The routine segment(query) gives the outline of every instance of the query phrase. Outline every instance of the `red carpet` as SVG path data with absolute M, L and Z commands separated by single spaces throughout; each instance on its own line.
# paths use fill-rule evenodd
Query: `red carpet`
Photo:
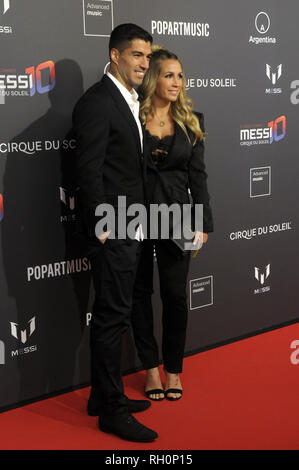
M 85 413 L 89 389 L 83 389 L 0 414 L 0 449 L 7 449 L 149 449 L 184 449 L 188 450 L 201 449 L 299 449 L 299 365 L 293 365 L 289 359 L 293 351 L 290 347 L 292 341 L 299 340 L 299 324 L 290 326 L 221 347 L 185 359 L 182 381 L 184 388 L 184 396 L 179 402 L 169 402 L 165 400 L 159 403 L 153 403 L 150 409 L 136 416 L 139 420 L 159 433 L 159 439 L 153 444 L 138 444 L 127 442 L 97 430 L 97 418 L 89 417 Z M 127 394 L 133 398 L 142 398 L 144 371 L 124 377 Z

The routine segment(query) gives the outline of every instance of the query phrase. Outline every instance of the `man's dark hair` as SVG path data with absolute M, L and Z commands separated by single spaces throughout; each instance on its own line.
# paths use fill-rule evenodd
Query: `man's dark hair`
M 142 28 L 134 24 L 128 23 L 126 24 L 122 24 L 116 27 L 112 32 L 110 37 L 109 46 L 109 55 L 112 48 L 116 48 L 121 52 L 126 48 L 130 47 L 130 42 L 135 39 L 139 39 L 152 43 L 153 39 L 151 35 L 146 31 Z

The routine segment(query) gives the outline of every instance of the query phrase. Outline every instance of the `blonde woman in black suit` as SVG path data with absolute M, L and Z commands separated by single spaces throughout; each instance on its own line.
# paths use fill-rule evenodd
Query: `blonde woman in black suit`
M 207 187 L 207 177 L 204 161 L 204 138 L 203 115 L 192 111 L 192 101 L 186 96 L 184 75 L 181 63 L 176 55 L 159 46 L 154 45 L 149 69 L 139 90 L 141 101 L 140 113 L 142 122 L 145 126 L 146 163 L 146 194 L 147 204 L 176 203 L 185 204 L 189 203 L 189 188 L 191 193 L 193 204 L 203 204 L 203 232 L 194 232 L 193 244 L 198 246 L 208 240 L 208 232 L 214 231 Z M 188 312 L 186 286 L 190 260 L 190 251 L 178 258 L 170 248 L 173 240 L 147 240 L 143 244 L 143 249 L 136 279 L 132 320 L 134 335 L 138 354 L 147 373 L 145 387 L 146 396 L 153 400 L 161 400 L 165 398 L 174 401 L 182 397 L 183 391 L 179 375 L 182 371 Z M 159 362 L 158 346 L 153 333 L 153 315 L 151 297 L 153 290 L 153 252 L 154 248 L 156 253 L 160 282 L 160 292 L 163 308 L 163 325 L 162 352 L 166 384 L 164 390 L 158 368 Z

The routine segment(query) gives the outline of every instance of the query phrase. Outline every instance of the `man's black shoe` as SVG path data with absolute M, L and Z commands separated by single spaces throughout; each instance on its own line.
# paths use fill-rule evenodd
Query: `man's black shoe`
M 128 410 L 129 414 L 144 411 L 150 407 L 151 406 L 151 402 L 148 400 L 136 400 L 127 398 L 127 402 Z
M 126 397 L 128 409 L 129 414 L 134 413 L 145 411 L 147 409 L 151 406 L 151 404 L 149 400 L 136 400 L 130 399 Z M 89 416 L 99 416 L 100 414 L 99 408 L 98 407 L 93 405 L 91 400 L 88 401 L 87 411 Z
M 110 416 L 109 419 L 105 419 L 99 418 L 99 429 L 107 433 L 112 433 L 123 439 L 130 441 L 137 442 L 151 442 L 155 440 L 158 436 L 156 432 L 146 427 L 136 420 L 132 415 L 128 414 L 119 414 L 121 415 Z

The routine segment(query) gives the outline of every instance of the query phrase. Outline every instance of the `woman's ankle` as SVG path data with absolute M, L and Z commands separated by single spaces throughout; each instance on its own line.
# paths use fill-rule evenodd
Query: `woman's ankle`
M 158 366 L 151 368 L 146 370 L 147 375 L 150 376 L 159 375 L 159 370 Z

